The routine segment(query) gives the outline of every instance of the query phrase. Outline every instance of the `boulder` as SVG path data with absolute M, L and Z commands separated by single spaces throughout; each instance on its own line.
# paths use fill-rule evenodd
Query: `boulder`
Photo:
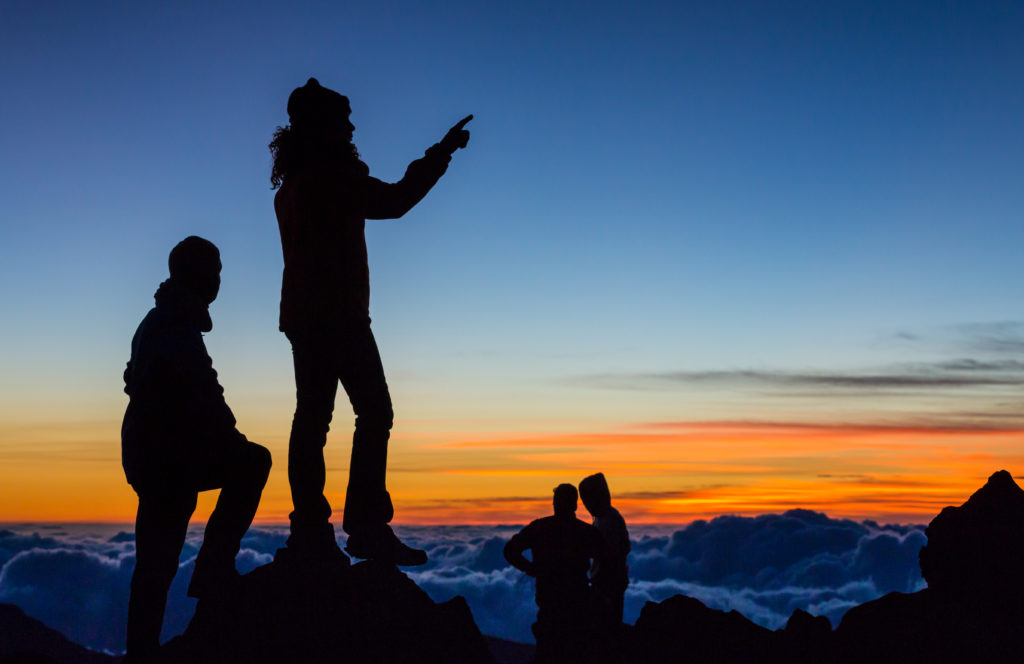
M 926 529 L 928 543 L 919 553 L 921 571 L 930 588 L 938 594 L 955 596 L 968 602 L 982 598 L 986 603 L 1008 601 L 1021 602 L 1024 598 L 1024 493 L 1006 470 L 998 471 L 960 507 L 945 507 Z
M 631 643 L 628 649 L 630 661 L 649 663 L 701 662 L 720 664 L 735 662 L 764 662 L 773 638 L 773 632 L 752 622 L 736 611 L 726 612 L 709 608 L 696 599 L 679 594 L 658 603 L 646 602 L 631 634 Z
M 859 662 L 939 663 L 1024 661 L 1024 494 L 1007 471 L 998 471 L 960 507 L 945 507 L 926 529 L 928 542 L 919 555 L 922 573 L 929 588 L 913 594 L 892 593 L 848 610 L 835 633 L 837 661 L 843 664 Z
M 24 613 L 19 607 L 9 604 L 0 604 L 0 664 L 112 664 L 116 661 L 114 657 L 94 652 L 72 642 L 60 633 Z
M 345 559 L 303 564 L 280 556 L 276 560 L 243 576 L 236 591 L 225 597 L 202 599 L 185 633 L 162 646 L 157 662 L 276 664 L 290 662 L 343 664 L 369 662 L 385 664 L 430 663 L 488 664 L 494 661 L 463 597 L 438 604 L 395 566 L 366 561 L 350 566 Z

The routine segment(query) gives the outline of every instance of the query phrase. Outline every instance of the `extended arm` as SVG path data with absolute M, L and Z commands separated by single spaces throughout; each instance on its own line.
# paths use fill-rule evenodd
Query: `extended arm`
M 470 133 L 463 127 L 473 118 L 471 114 L 451 128 L 442 141 L 429 148 L 423 157 L 411 163 L 402 179 L 395 183 L 385 183 L 378 179 L 367 176 L 364 182 L 364 216 L 369 219 L 391 219 L 401 217 L 419 202 L 436 183 L 445 172 L 454 151 L 467 145 Z

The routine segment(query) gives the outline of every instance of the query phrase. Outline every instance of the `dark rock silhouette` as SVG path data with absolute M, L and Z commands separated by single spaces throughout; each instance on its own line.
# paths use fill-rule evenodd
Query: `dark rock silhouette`
M 773 633 L 754 624 L 735 611 L 727 613 L 710 609 L 695 599 L 679 595 L 657 604 L 648 602 L 628 637 L 626 662 L 759 662 L 839 664 L 890 663 L 1024 662 L 1024 493 L 1006 471 L 999 471 L 961 507 L 947 507 L 928 525 L 928 543 L 920 553 L 922 572 L 930 587 L 915 593 L 892 593 L 848 610 L 834 633 L 826 619 L 797 610 L 784 628 Z
M 959 507 L 945 507 L 926 529 L 928 543 L 919 553 L 921 571 L 930 589 L 939 593 L 969 598 L 988 593 L 995 593 L 987 599 L 997 602 L 1005 597 L 1005 591 L 1017 592 L 1024 589 L 1024 490 L 1017 486 L 1009 472 L 1003 470 L 993 474 L 985 485 Z
M 927 527 L 928 544 L 920 552 L 921 571 L 930 587 L 914 594 L 892 593 L 849 610 L 835 633 L 838 662 L 997 662 L 1024 661 L 1024 494 L 1007 471 L 999 471 L 961 507 L 946 507 Z
M 19 607 L 9 604 L 0 604 L 0 664 L 58 663 L 63 664 L 111 664 L 116 661 L 115 657 L 94 652 L 72 642 L 59 632 L 28 616 Z
M 351 566 L 340 560 L 297 563 L 287 556 L 242 576 L 235 594 L 226 597 L 201 599 L 187 631 L 161 647 L 155 662 L 244 662 L 248 664 L 295 662 L 453 663 L 488 663 L 493 661 L 485 640 L 477 628 L 466 602 L 461 596 L 440 604 L 434 602 L 395 566 L 367 560 Z
M 769 661 L 784 662 L 791 664 L 815 664 L 832 660 L 832 625 L 826 616 L 814 616 L 798 608 L 790 617 L 784 629 L 775 631 L 770 650 Z
M 531 664 L 534 660 L 536 649 L 534 645 L 512 641 L 496 637 L 488 636 L 484 636 L 496 664 Z
M 696 598 L 677 595 L 658 603 L 648 602 L 643 608 L 630 635 L 630 643 L 626 650 L 631 653 L 629 661 L 640 663 L 699 662 L 765 662 L 772 639 L 771 631 L 752 622 L 736 611 L 725 612 L 708 608 Z

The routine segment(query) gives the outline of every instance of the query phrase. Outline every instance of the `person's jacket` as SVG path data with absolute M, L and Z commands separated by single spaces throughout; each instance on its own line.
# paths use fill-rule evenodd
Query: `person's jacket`
M 244 437 L 235 429 L 235 419 L 223 396 L 223 392 L 202 338 L 202 333 L 212 328 L 207 305 L 169 279 L 161 285 L 155 296 L 156 306 L 147 314 L 138 327 L 131 344 L 131 357 L 124 372 L 125 390 L 129 399 L 122 426 L 122 462 L 128 482 L 137 488 L 158 485 L 187 486 L 200 469 L 208 466 L 228 442 Z
M 588 507 L 592 509 L 593 524 L 602 534 L 605 544 L 604 553 L 592 570 L 594 584 L 617 588 L 625 588 L 628 583 L 629 568 L 626 561 L 631 548 L 627 526 L 619 511 L 611 505 L 610 491 L 604 473 L 597 473 L 584 479 L 579 486 L 579 493 Z
M 529 549 L 532 553 L 532 567 L 536 580 L 536 598 L 538 606 L 562 596 L 585 591 L 588 584 L 587 573 L 592 561 L 603 555 L 604 545 L 601 534 L 596 528 L 577 519 L 574 514 L 563 515 L 554 515 L 534 520 L 511 538 L 506 544 L 504 553 L 507 560 L 515 566 L 525 550 Z
M 395 183 L 386 183 L 369 175 L 369 168 L 359 159 L 312 162 L 286 177 L 274 200 L 284 256 L 280 317 L 280 329 L 287 334 L 303 334 L 311 330 L 328 329 L 369 322 L 369 273 L 364 229 L 366 219 L 389 219 L 401 217 L 425 196 L 446 170 L 451 157 L 438 144 L 427 150 L 424 157 L 411 163 L 402 179 Z

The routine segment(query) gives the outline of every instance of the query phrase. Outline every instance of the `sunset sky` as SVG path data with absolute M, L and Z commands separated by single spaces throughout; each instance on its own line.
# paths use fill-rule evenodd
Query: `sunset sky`
M 282 260 L 269 180 L 271 133 L 287 121 L 286 96 L 311 75 L 351 98 L 356 145 L 375 176 L 393 181 L 458 119 L 473 112 L 470 141 L 429 196 L 402 220 L 368 223 L 373 323 L 396 409 L 388 472 L 399 523 L 521 523 L 548 512 L 551 487 L 602 470 L 629 522 L 680 523 L 725 513 L 750 515 L 799 507 L 888 522 L 926 522 L 947 504 L 959 504 L 996 469 L 1024 475 L 1024 121 L 1024 6 L 1020 3 L 680 2 L 353 3 L 322 2 L 287 11 L 282 3 L 5 2 L 0 21 L 0 521 L 131 521 L 137 502 L 120 469 L 119 427 L 126 402 L 121 377 L 134 328 L 152 305 L 172 245 L 191 233 L 210 239 L 222 249 L 223 283 L 206 341 L 242 433 L 270 447 L 276 462 L 256 520 L 282 523 L 290 510 L 285 455 L 295 396 L 289 344 L 277 328 Z M 329 497 L 340 514 L 347 475 L 352 416 L 341 396 L 327 447 Z M 207 494 L 196 516 L 204 520 L 216 495 Z

